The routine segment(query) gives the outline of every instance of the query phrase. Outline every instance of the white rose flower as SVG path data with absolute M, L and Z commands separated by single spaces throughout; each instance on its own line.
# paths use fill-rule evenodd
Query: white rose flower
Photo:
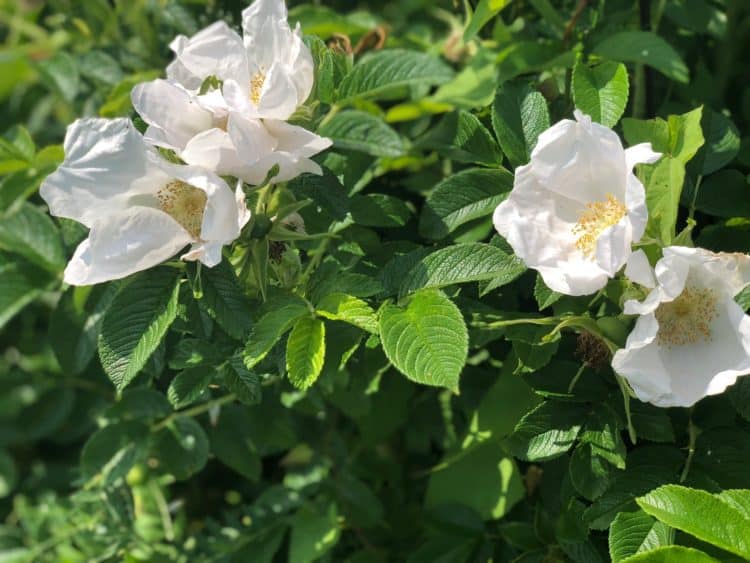
M 221 261 L 222 247 L 237 238 L 250 217 L 240 186 L 234 193 L 221 178 L 203 168 L 169 163 L 147 144 L 128 119 L 79 119 L 68 128 L 64 143 L 65 159 L 58 169 L 45 180 L 40 190 L 53 215 L 76 220 L 90 229 L 89 235 L 78 247 L 64 273 L 65 282 L 74 285 L 89 285 L 120 278 L 154 266 L 170 258 L 187 245 L 193 246 L 182 258 L 186 260 L 199 260 L 210 268 Z
M 632 172 L 635 164 L 655 162 L 661 155 L 653 151 L 648 142 L 624 150 L 619 137 L 611 130 L 593 121 L 576 109 L 575 120 L 562 120 L 541 134 L 527 164 L 516 169 L 513 190 L 494 212 L 494 225 L 528 267 L 538 270 L 547 285 L 555 291 L 569 295 L 587 295 L 601 289 L 625 264 L 631 252 L 631 244 L 642 238 L 647 222 L 647 212 L 644 187 Z
M 625 303 L 625 313 L 640 315 L 627 340 L 626 347 L 616 352 L 612 362 L 613 369 L 627 380 L 639 399 L 661 407 L 690 406 L 705 396 L 719 394 L 735 382 L 738 376 L 750 373 L 750 318 L 734 300 L 734 296 L 750 283 L 750 257 L 743 254 L 714 253 L 703 249 L 673 246 L 664 249 L 662 259 L 656 264 L 655 276 L 641 250 L 634 253 L 626 269 L 626 274 L 639 283 L 653 289 L 642 303 L 631 299 Z
M 332 141 L 285 122 L 309 96 L 315 78 L 311 53 L 302 41 L 299 26 L 292 32 L 287 22 L 287 11 L 283 0 L 258 0 L 243 12 L 244 40 L 223 22 L 216 22 L 190 38 L 179 36 L 170 44 L 177 57 L 167 68 L 167 80 L 157 80 L 136 86 L 131 94 L 134 108 L 149 126 L 145 134 L 146 140 L 152 144 L 174 150 L 185 162 L 210 168 L 221 175 L 233 175 L 253 184 L 261 183 L 275 164 L 281 169 L 273 182 L 287 181 L 304 172 L 321 174 L 321 169 L 310 157 L 328 148 Z M 203 84 L 213 76 L 217 83 L 202 92 Z

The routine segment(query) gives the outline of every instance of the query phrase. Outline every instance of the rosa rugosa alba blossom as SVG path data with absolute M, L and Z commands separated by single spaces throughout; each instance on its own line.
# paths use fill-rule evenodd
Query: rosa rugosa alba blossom
M 562 120 L 541 134 L 531 156 L 530 162 L 516 169 L 513 190 L 494 212 L 494 226 L 528 267 L 538 270 L 547 286 L 557 292 L 569 295 L 584 295 L 596 292 L 624 266 L 631 252 L 631 244 L 641 239 L 648 221 L 644 187 L 631 170 L 637 163 L 654 163 L 661 155 L 653 151 L 649 142 L 624 149 L 619 138 L 612 130 L 591 121 L 589 117 L 576 110 L 574 120 Z
M 40 190 L 53 215 L 76 220 L 90 229 L 89 235 L 77 248 L 64 273 L 65 282 L 74 285 L 89 285 L 120 278 L 154 266 L 170 258 L 187 245 L 192 245 L 190 250 L 181 257 L 185 260 L 199 260 L 210 268 L 221 261 L 222 247 L 237 238 L 250 217 L 240 187 L 234 193 L 223 180 L 211 172 L 195 166 L 177 165 L 166 161 L 146 143 L 128 119 L 94 119 L 78 119 L 68 129 L 64 144 L 65 160 L 44 182 Z
M 625 303 L 624 313 L 639 316 L 624 348 L 617 351 L 612 360 L 613 369 L 627 380 L 639 399 L 661 407 L 690 406 L 705 396 L 718 394 L 734 383 L 738 376 L 750 373 L 750 318 L 734 300 L 734 296 L 750 283 L 750 257 L 743 254 L 715 253 L 703 249 L 674 246 L 665 249 L 653 272 L 641 250 L 634 253 L 626 268 L 626 275 L 652 291 L 643 301 L 630 300 Z
M 167 77 L 135 86 L 131 96 L 135 109 L 149 126 L 145 134 L 146 140 L 155 145 L 174 150 L 185 162 L 206 167 L 222 175 L 231 175 L 253 184 L 261 183 L 275 164 L 280 167 L 274 182 L 287 181 L 304 172 L 320 174 L 322 169 L 309 158 L 328 148 L 332 142 L 302 128 L 285 122 L 309 96 L 314 81 L 314 68 L 310 51 L 302 41 L 299 26 L 292 32 L 287 22 L 287 12 L 283 0 L 258 0 L 243 12 L 244 39 L 223 22 L 216 22 L 189 38 L 180 35 L 170 44 L 177 57 L 167 68 Z

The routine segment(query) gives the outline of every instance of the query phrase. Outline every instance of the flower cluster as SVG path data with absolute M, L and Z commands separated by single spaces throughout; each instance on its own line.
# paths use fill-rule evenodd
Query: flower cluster
M 223 22 L 216 22 L 191 37 L 179 36 L 170 44 L 176 58 L 166 69 L 166 78 L 138 85 L 132 90 L 132 105 L 148 126 L 142 136 L 128 119 L 79 119 L 68 128 L 65 140 L 65 160 L 40 188 L 52 214 L 76 220 L 90 229 L 89 235 L 78 247 L 66 269 L 63 279 L 72 285 L 88 285 L 121 278 L 156 265 L 191 245 L 183 260 L 198 260 L 211 268 L 221 261 L 223 247 L 236 239 L 249 218 L 242 184 L 261 185 L 264 181 L 285 182 L 302 173 L 321 173 L 320 167 L 309 158 L 331 146 L 331 141 L 286 121 L 310 95 L 314 79 L 313 58 L 298 29 L 290 29 L 284 0 L 257 0 L 243 12 L 243 38 Z M 226 181 L 227 176 L 238 180 L 234 191 Z M 165 153 L 175 158 L 165 160 Z
M 635 164 L 656 162 L 660 157 L 648 143 L 625 149 L 614 131 L 593 122 L 589 117 L 576 110 L 576 120 L 563 120 L 541 134 L 528 164 L 517 168 L 512 193 L 494 212 L 494 225 L 528 266 L 537 270 L 546 284 L 555 291 L 571 296 L 588 295 L 599 291 L 624 267 L 625 278 L 649 293 L 643 300 L 626 300 L 623 313 L 638 316 L 625 345 L 611 358 L 614 371 L 627 380 L 637 398 L 661 406 L 691 406 L 704 396 L 720 394 L 740 376 L 750 373 L 750 319 L 733 298 L 750 283 L 750 257 L 743 254 L 714 253 L 703 249 L 674 246 L 667 247 L 653 269 L 644 251 L 631 248 L 642 239 L 648 220 L 644 186 L 633 173 Z

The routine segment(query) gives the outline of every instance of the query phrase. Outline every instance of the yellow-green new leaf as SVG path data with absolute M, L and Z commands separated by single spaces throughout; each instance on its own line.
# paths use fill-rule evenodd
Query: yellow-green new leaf
M 373 309 L 364 301 L 353 296 L 342 293 L 334 293 L 322 298 L 316 309 L 316 313 L 320 316 L 332 320 L 345 322 L 351 324 L 371 333 L 377 333 L 378 329 L 377 315 Z

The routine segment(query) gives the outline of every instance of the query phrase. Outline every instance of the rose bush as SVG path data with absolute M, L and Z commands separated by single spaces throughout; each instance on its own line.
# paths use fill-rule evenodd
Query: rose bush
M 708 562 L 749 560 L 750 342 L 750 263 L 746 63 L 750 7 L 737 0 L 388 1 L 377 2 L 246 0 L 72 1 L 0 2 L 0 111 L 5 123 L 0 145 L 0 448 L 0 561 L 475 562 Z

